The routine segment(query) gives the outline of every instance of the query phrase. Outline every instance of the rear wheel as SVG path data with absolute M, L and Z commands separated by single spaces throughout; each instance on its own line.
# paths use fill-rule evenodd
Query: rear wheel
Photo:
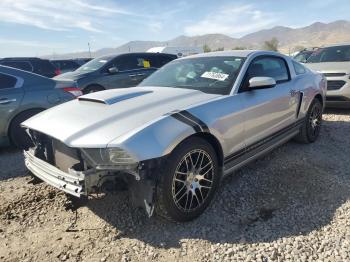
M 307 113 L 306 116 L 305 120 L 301 128 L 300 132 L 295 138 L 296 141 L 303 143 L 312 143 L 316 141 L 319 135 L 321 127 L 322 119 L 322 114 L 323 108 L 321 102 L 317 99 L 315 99 L 311 104 Z
M 83 89 L 83 93 L 86 94 L 97 92 L 105 90 L 102 86 L 96 85 L 91 85 Z
M 172 152 L 163 169 L 157 189 L 157 197 L 156 210 L 157 214 L 170 220 L 183 222 L 191 220 L 203 213 L 211 201 L 218 186 L 220 179 L 217 156 L 212 146 L 207 142 L 200 138 L 192 138 L 181 144 Z
M 9 136 L 12 143 L 15 147 L 22 149 L 26 149 L 32 146 L 32 142 L 30 138 L 26 132 L 24 131 L 26 130 L 19 125 L 26 120 L 42 111 L 41 109 L 35 109 L 31 110 L 25 111 L 16 116 L 12 121 L 9 128 Z

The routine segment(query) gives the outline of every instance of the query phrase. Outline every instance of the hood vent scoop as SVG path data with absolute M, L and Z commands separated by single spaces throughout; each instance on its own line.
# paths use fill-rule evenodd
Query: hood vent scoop
M 104 96 L 99 94 L 100 92 L 79 97 L 78 100 L 81 101 L 91 102 L 96 103 L 100 103 L 108 105 L 110 105 L 126 100 L 140 96 L 150 93 L 152 93 L 152 91 L 142 91 L 138 92 L 133 92 L 126 94 L 118 95 L 114 96 L 102 97 Z

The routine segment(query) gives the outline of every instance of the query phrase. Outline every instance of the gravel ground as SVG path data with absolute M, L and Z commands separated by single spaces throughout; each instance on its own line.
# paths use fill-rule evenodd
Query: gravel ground
M 224 180 L 220 191 L 210 207 L 200 218 L 192 222 L 181 224 L 171 223 L 156 217 L 148 219 L 142 211 L 131 209 L 126 191 L 107 196 L 101 200 L 91 200 L 76 210 L 72 210 L 72 203 L 64 194 L 44 184 L 33 185 L 25 172 L 21 152 L 4 148 L 0 152 L 0 261 L 189 261 L 350 261 L 350 111 L 329 111 L 324 117 L 324 123 L 320 139 L 312 145 L 302 145 L 291 142 L 277 149 L 265 157 L 251 164 Z

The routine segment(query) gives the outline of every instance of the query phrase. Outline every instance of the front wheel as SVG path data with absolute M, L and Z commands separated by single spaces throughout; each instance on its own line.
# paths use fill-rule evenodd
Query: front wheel
M 203 139 L 195 137 L 187 140 L 179 145 L 171 154 L 167 160 L 160 175 L 159 183 L 157 187 L 157 197 L 156 210 L 157 214 L 170 220 L 182 222 L 191 220 L 203 213 L 211 201 L 218 186 L 220 181 L 220 174 L 218 166 L 218 162 L 216 153 L 211 145 Z
M 306 116 L 305 120 L 301 127 L 300 132 L 295 138 L 296 141 L 303 143 L 312 143 L 316 141 L 320 133 L 322 120 L 323 107 L 321 103 L 318 99 L 315 99 L 311 104 L 307 113 Z

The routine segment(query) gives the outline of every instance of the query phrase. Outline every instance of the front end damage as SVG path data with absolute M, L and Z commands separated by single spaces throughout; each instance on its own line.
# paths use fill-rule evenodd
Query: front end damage
M 110 192 L 117 189 L 121 184 L 126 185 L 131 195 L 132 204 L 136 207 L 142 207 L 150 217 L 154 212 L 155 192 L 157 181 L 157 172 L 161 163 L 161 159 L 155 159 L 139 162 L 132 162 L 125 153 L 120 150 L 100 149 L 70 148 L 61 142 L 37 131 L 29 130 L 29 133 L 35 145 L 24 152 L 25 162 L 26 166 L 31 173 L 45 182 L 71 195 L 78 197 L 86 197 L 95 194 Z M 112 156 L 107 159 L 107 155 Z

